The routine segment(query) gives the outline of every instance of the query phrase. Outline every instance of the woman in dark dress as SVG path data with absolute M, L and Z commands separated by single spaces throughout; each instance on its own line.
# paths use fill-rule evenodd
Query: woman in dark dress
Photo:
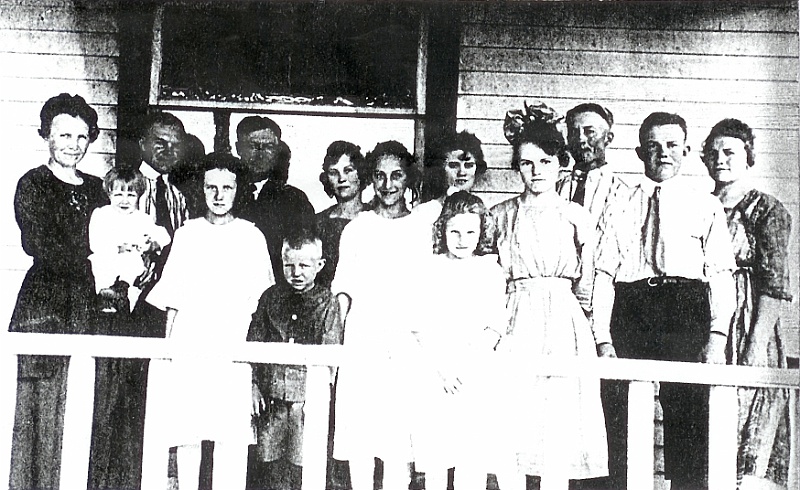
M 786 368 L 785 335 L 780 323 L 781 304 L 790 300 L 788 247 L 792 217 L 778 199 L 753 188 L 749 172 L 754 164 L 754 137 L 752 128 L 737 119 L 724 119 L 713 127 L 703 146 L 703 159 L 715 184 L 714 192 L 725 208 L 738 268 L 734 274 L 737 290 L 737 304 L 728 338 L 728 362 L 732 364 L 779 368 Z M 788 389 L 739 388 L 739 439 L 738 476 L 740 488 L 787 488 L 790 442 L 788 430 L 789 418 Z
M 99 134 L 96 112 L 78 95 L 61 94 L 45 102 L 40 114 L 41 125 L 39 133 L 49 147 L 50 157 L 48 163 L 29 171 L 18 182 L 14 201 L 16 219 L 21 231 L 22 245 L 26 253 L 33 257 L 33 264 L 23 281 L 8 330 L 15 332 L 57 333 L 94 333 L 93 313 L 96 307 L 94 285 L 89 262 L 88 223 L 92 210 L 108 203 L 101 180 L 77 170 L 76 166 L 85 156 L 88 146 Z M 59 483 L 68 358 L 52 356 L 19 356 L 17 395 L 12 445 L 10 489 L 43 489 L 58 488 Z
M 326 286 L 330 285 L 335 273 L 339 256 L 339 243 L 343 228 L 365 208 L 362 198 L 362 192 L 368 184 L 370 180 L 360 147 L 352 143 L 344 141 L 335 141 L 328 147 L 319 179 L 327 195 L 335 198 L 337 203 L 317 214 L 316 223 L 318 233 L 323 243 L 323 254 L 326 264 L 317 277 L 317 283 Z

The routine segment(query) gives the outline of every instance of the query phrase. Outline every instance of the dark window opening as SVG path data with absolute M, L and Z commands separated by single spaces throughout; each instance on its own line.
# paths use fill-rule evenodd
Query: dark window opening
M 240 2 L 169 5 L 165 7 L 162 28 L 162 63 L 160 75 L 160 100 L 186 100 L 324 105 L 413 109 L 415 99 L 420 16 L 414 6 L 401 3 L 351 3 L 330 2 L 304 2 L 278 3 Z

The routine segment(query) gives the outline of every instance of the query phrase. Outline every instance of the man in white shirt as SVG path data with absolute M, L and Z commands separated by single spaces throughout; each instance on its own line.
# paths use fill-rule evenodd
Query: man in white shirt
M 568 149 L 575 163 L 571 172 L 559 179 L 556 185 L 557 192 L 562 196 L 585 207 L 597 223 L 601 212 L 625 184 L 616 176 L 613 170 L 606 165 L 606 149 L 614 139 L 612 128 L 614 120 L 610 110 L 595 103 L 582 103 L 569 110 L 566 115 L 567 137 Z
M 712 195 L 695 192 L 677 176 L 682 162 L 689 152 L 686 142 L 686 123 L 679 115 L 656 112 L 647 117 L 640 128 L 637 154 L 644 164 L 645 176 L 640 184 L 620 194 L 604 210 L 599 227 L 601 233 L 596 255 L 593 306 L 595 330 L 605 341 L 598 340 L 600 356 L 696 362 L 723 363 L 728 327 L 735 305 L 735 291 L 732 276 L 735 262 L 723 208 Z M 664 413 L 664 443 L 666 475 L 675 490 L 704 488 L 707 469 L 708 389 L 702 386 L 662 383 L 660 395 Z M 624 488 L 627 397 L 627 385 L 623 384 L 614 403 L 606 405 L 609 435 L 612 488 Z
M 165 227 L 172 236 L 188 217 L 185 199 L 180 190 L 169 182 L 169 172 L 173 170 L 182 158 L 185 135 L 183 123 L 173 114 L 166 112 L 160 112 L 149 115 L 139 142 L 142 161 L 139 169 L 145 177 L 147 186 L 139 202 L 139 209 L 152 216 L 157 224 Z

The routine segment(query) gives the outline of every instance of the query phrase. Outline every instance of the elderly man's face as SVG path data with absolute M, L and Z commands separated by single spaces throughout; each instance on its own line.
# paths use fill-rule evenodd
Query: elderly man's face
M 569 123 L 567 139 L 569 151 L 577 164 L 581 166 L 587 166 L 595 162 L 605 162 L 605 152 L 606 148 L 613 138 L 613 134 L 610 130 L 608 123 L 598 114 L 594 112 L 577 113 Z
M 143 160 L 160 173 L 165 174 L 172 170 L 181 159 L 183 155 L 183 142 L 185 134 L 180 127 L 176 126 L 163 125 L 156 123 L 151 126 L 147 134 L 140 141 L 140 148 Z
M 236 143 L 237 152 L 252 174 L 255 180 L 263 180 L 269 177 L 270 173 L 275 165 L 278 147 L 280 140 L 275 133 L 268 129 L 262 129 L 243 135 Z

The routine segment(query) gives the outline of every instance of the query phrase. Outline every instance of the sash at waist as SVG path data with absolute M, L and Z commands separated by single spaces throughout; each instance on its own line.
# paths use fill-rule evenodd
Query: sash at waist
M 530 291 L 534 289 L 560 287 L 571 289 L 573 284 L 573 280 L 569 278 L 548 276 L 542 276 L 540 277 L 536 277 L 515 279 L 508 282 L 506 290 L 507 294 L 518 291 Z

